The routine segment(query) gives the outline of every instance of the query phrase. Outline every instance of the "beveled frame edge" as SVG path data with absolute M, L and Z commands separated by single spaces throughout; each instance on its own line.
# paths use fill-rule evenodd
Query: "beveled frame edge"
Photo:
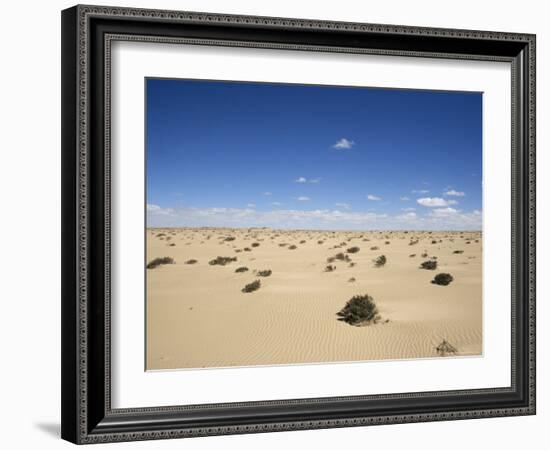
M 63 28 L 62 51 L 64 58 L 62 70 L 63 96 L 62 128 L 63 146 L 62 170 L 63 174 L 62 221 L 63 225 L 62 310 L 62 436 L 75 443 L 88 443 L 259 432 L 457 419 L 535 414 L 535 35 L 461 30 L 292 19 L 89 6 L 77 6 L 63 12 Z M 90 187 L 89 146 L 89 88 L 88 84 L 89 44 L 88 22 L 91 17 L 120 17 L 151 21 L 182 23 L 243 25 L 250 28 L 303 29 L 328 30 L 338 32 L 380 33 L 384 35 L 427 36 L 495 41 L 517 42 L 524 46 L 524 57 L 509 58 L 516 65 L 512 72 L 520 75 L 513 85 L 523 93 L 525 108 L 516 108 L 514 124 L 520 126 L 515 141 L 525 160 L 517 169 L 521 183 L 518 195 L 523 197 L 523 205 L 528 213 L 523 217 L 521 209 L 517 218 L 520 233 L 524 231 L 528 247 L 523 249 L 528 294 L 526 305 L 526 330 L 528 353 L 523 365 L 528 379 L 528 397 L 526 405 L 515 408 L 498 408 L 360 417 L 351 417 L 343 419 L 299 420 L 229 426 L 217 426 L 181 428 L 166 427 L 152 431 L 132 429 L 122 432 L 111 432 L 108 426 L 95 432 L 88 422 L 91 405 L 88 400 L 89 384 L 89 362 L 88 322 L 91 315 L 88 273 L 90 262 L 89 238 L 91 214 L 88 196 Z M 165 413 L 180 410 L 179 407 L 155 408 L 142 408 L 138 410 L 110 410 L 109 390 L 106 385 L 104 416 L 137 415 L 141 412 Z M 432 57 L 455 57 L 458 55 L 431 52 Z M 108 149 L 109 129 L 105 126 L 105 144 Z M 427 56 L 421 52 L 408 52 L 407 56 Z M 105 336 L 105 352 L 109 354 L 109 337 Z M 416 394 L 402 394 L 402 397 L 420 397 L 426 393 Z M 109 186 L 109 170 L 106 168 L 104 183 Z M 106 361 L 105 376 L 109 378 L 109 361 Z M 105 246 L 109 247 L 109 234 L 105 233 Z M 105 321 L 108 331 L 109 317 L 105 310 Z M 109 196 L 105 195 L 105 205 L 109 208 Z M 105 295 L 109 297 L 107 278 Z M 109 86 L 105 85 L 105 94 L 109 93 Z M 104 261 L 108 267 L 108 251 Z M 383 50 L 381 54 L 392 54 Z

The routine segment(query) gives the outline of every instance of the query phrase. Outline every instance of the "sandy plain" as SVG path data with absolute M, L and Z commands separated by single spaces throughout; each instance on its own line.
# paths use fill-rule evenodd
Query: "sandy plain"
M 148 370 L 190 368 L 293 364 L 439 357 L 437 348 L 444 339 L 457 350 L 448 356 L 481 355 L 482 349 L 482 239 L 480 232 L 376 231 L 360 232 L 261 229 L 197 228 L 149 228 L 147 232 L 147 262 L 169 256 L 174 262 L 146 270 L 146 366 Z M 337 314 L 354 295 L 372 295 L 382 320 L 365 326 L 354 326 L 339 320 Z M 454 279 L 447 287 L 430 283 L 435 274 L 451 273 Z M 253 292 L 243 293 L 243 286 L 261 279 L 261 287 Z M 210 265 L 217 256 L 238 258 L 225 265 Z M 424 270 L 419 267 L 422 262 L 436 259 L 437 270 Z M 372 260 L 383 254 L 388 259 L 384 267 L 376 267 Z M 339 253 L 349 256 L 350 261 L 326 261 Z M 257 271 L 272 270 L 268 277 L 259 277 Z M 357 253 L 347 253 L 350 247 L 360 247 Z M 247 272 L 235 272 L 238 267 L 248 267 Z M 335 270 L 326 272 L 328 264 Z

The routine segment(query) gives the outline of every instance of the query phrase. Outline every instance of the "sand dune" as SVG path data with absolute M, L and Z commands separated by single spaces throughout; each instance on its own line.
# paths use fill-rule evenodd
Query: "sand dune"
M 457 349 L 457 355 L 480 355 L 482 348 L 482 242 L 480 232 L 345 232 L 257 229 L 173 228 L 175 229 L 147 229 L 147 262 L 163 256 L 173 258 L 174 263 L 147 269 L 146 360 L 147 369 L 162 369 L 285 364 L 437 357 L 436 347 L 444 338 Z M 352 296 L 367 293 L 375 299 L 382 321 L 365 326 L 352 326 L 338 319 L 336 314 Z M 448 272 L 455 278 L 447 287 L 430 283 L 436 273 Z M 261 280 L 261 288 L 251 293 L 242 293 L 243 286 L 255 280 Z M 418 265 L 437 256 L 437 270 L 422 270 Z M 340 252 L 348 255 L 354 265 L 337 259 L 330 263 L 326 260 Z M 383 254 L 388 260 L 384 267 L 376 268 L 371 260 Z M 238 259 L 224 265 L 208 263 L 219 256 Z M 261 277 L 253 271 L 272 270 L 269 276 Z M 346 248 L 360 247 L 358 253 L 347 253 Z M 235 273 L 237 267 L 248 267 L 248 272 Z M 333 265 L 336 270 L 325 272 L 326 265 Z

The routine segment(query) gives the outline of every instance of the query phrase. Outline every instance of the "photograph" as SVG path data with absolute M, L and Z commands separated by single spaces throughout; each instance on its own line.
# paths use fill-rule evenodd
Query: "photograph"
M 145 78 L 145 227 L 145 370 L 190 369 L 361 362 L 386 360 L 483 357 L 483 93 L 356 86 L 319 85 L 191 79 Z

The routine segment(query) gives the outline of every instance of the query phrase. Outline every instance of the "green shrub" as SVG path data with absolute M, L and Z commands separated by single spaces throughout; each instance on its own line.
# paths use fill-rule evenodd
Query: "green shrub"
M 431 282 L 433 284 L 444 286 L 446 286 L 450 284 L 454 279 L 451 274 L 445 273 L 439 273 L 441 274 L 437 274 Z
M 261 287 L 261 281 L 259 280 L 255 280 L 255 281 L 246 285 L 245 286 L 242 290 L 243 293 L 248 293 L 253 292 L 257 290 Z
M 435 270 L 437 267 L 437 261 L 431 260 L 423 262 L 422 262 L 420 266 L 421 269 L 430 270 Z
M 174 264 L 174 259 L 170 257 L 160 257 L 154 259 L 147 264 L 146 268 L 149 269 L 153 269 L 162 265 L 170 264 Z
M 387 260 L 388 259 L 384 256 L 386 255 L 381 255 L 373 260 L 375 267 L 382 267 L 386 264 Z
M 235 261 L 237 261 L 237 257 L 226 257 L 218 256 L 217 258 L 210 261 L 209 262 L 210 265 L 221 265 L 223 266 Z
M 358 295 L 351 298 L 346 304 L 337 314 L 339 316 L 339 320 L 355 326 L 369 324 L 373 322 L 376 323 L 380 318 L 377 307 L 372 297 L 366 294 L 364 295 Z

